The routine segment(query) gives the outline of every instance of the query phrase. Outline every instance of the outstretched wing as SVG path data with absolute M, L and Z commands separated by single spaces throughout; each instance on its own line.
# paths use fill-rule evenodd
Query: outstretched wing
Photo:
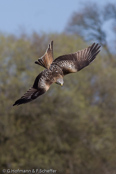
M 97 54 L 100 52 L 100 47 L 102 47 L 98 44 L 93 43 L 92 45 L 85 49 L 79 51 L 75 53 L 66 55 L 63 55 L 57 58 L 53 61 L 53 64 L 56 64 L 61 67 L 64 75 L 74 72 L 76 72 L 82 69 L 87 66 L 95 59 Z
M 35 63 L 40 65 L 44 67 L 45 68 L 49 69 L 49 68 L 53 61 L 53 42 L 52 40 L 49 44 L 47 49 L 44 55 L 36 61 L 35 62 Z
M 45 91 L 43 90 L 38 89 L 38 90 L 32 87 L 33 88 L 31 88 L 19 99 L 13 104 L 13 106 L 23 104 L 31 101 L 35 99 L 39 96 L 43 94 Z
M 43 94 L 49 89 L 50 85 L 47 84 L 44 78 L 42 73 L 40 73 L 36 78 L 32 87 L 19 99 L 13 104 L 13 106 L 22 104 L 27 103 L 35 99 L 39 96 Z

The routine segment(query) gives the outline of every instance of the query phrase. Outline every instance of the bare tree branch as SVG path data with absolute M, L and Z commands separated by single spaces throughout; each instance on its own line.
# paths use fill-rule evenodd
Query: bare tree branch
M 98 41 L 104 48 L 106 52 L 110 59 L 113 59 L 112 54 L 110 51 L 109 46 L 107 42 L 107 33 L 103 27 L 106 21 L 113 20 L 113 27 L 115 22 L 114 18 L 115 20 L 116 18 L 116 5 L 109 3 L 111 4 L 107 4 L 104 8 L 104 10 L 100 9 L 102 8 L 100 7 L 95 4 L 88 5 L 88 4 L 84 6 L 84 7 L 81 11 L 75 12 L 73 14 L 66 28 L 66 32 L 70 33 L 71 34 L 75 33 L 76 34 L 80 35 L 84 40 L 89 41 Z M 113 33 L 114 33 L 113 29 L 111 29 Z

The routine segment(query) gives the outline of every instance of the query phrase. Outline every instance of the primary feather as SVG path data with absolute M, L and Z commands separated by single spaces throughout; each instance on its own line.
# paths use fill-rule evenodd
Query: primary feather
M 62 85 L 63 83 L 63 76 L 67 74 L 79 71 L 90 64 L 96 57 L 97 55 L 100 51 L 100 45 L 98 44 L 93 43 L 92 45 L 87 48 L 84 49 L 71 54 L 63 55 L 57 58 L 53 61 L 53 41 L 51 41 L 45 54 L 34 63 L 36 63 L 46 68 L 46 69 L 39 74 L 36 78 L 33 85 L 21 98 L 16 101 L 13 105 L 18 105 L 29 102 L 35 99 L 46 92 L 50 87 L 52 83 L 56 83 Z
M 93 43 L 90 47 L 87 48 L 71 54 L 63 55 L 55 59 L 53 62 L 54 63 L 61 67 L 63 71 L 64 75 L 74 72 L 76 72 L 87 66 L 95 59 L 96 55 L 100 52 L 99 47 L 100 49 L 100 45 L 98 44 Z

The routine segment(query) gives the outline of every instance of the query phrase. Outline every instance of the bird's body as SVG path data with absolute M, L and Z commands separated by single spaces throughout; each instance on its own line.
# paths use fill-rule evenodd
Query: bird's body
M 45 88 L 46 89 L 50 89 L 48 88 L 52 83 L 56 83 L 57 79 L 59 79 L 61 76 L 63 79 L 63 74 L 62 70 L 59 66 L 55 65 L 56 66 L 52 65 L 51 65 L 49 69 L 46 69 L 44 70 L 36 77 L 33 87 L 37 89 L 39 87 Z
M 52 83 L 63 85 L 64 82 L 63 79 L 64 76 L 70 73 L 73 73 L 79 71 L 83 68 L 87 66 L 94 60 L 96 56 L 100 51 L 99 49 L 100 47 L 99 45 L 94 43 L 89 47 L 87 48 L 71 54 L 61 56 L 57 58 L 53 61 L 53 40 L 48 46 L 48 48 L 43 56 L 36 61 L 35 63 L 40 65 L 47 69 L 44 69 L 36 78 L 33 85 L 20 99 L 15 102 L 13 106 L 16 105 L 18 105 L 29 102 L 35 99 L 39 96 L 45 93 L 50 87 Z

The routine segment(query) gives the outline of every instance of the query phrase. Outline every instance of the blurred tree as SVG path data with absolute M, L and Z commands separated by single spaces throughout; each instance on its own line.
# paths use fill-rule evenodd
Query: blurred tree
M 44 69 L 34 64 L 35 60 L 44 53 L 50 40 L 54 40 L 54 57 L 67 53 L 74 52 L 87 46 L 87 43 L 82 40 L 78 35 L 54 34 L 49 34 L 38 35 L 37 33 L 33 33 L 30 37 L 22 35 L 20 37 L 0 35 L 0 91 L 1 95 L 0 100 L 0 169 L 6 168 L 17 169 L 25 169 L 42 168 L 48 169 L 52 168 L 63 174 L 94 174 L 116 173 L 116 150 L 115 146 L 116 142 L 115 136 L 116 130 L 116 81 L 115 79 L 116 75 L 115 67 L 107 65 L 108 58 L 105 54 L 100 53 L 96 60 L 88 67 L 78 73 L 67 75 L 64 80 L 66 82 L 62 88 L 56 84 L 52 85 L 49 91 L 45 95 L 30 103 L 16 107 L 12 107 L 13 102 L 25 92 L 32 84 L 37 74 Z
M 103 46 L 107 53 L 110 59 L 112 59 L 112 52 L 110 51 L 113 46 L 113 45 L 110 40 L 110 44 L 108 44 L 108 37 L 107 33 L 109 29 L 110 31 L 110 35 L 112 32 L 112 36 L 115 36 L 115 33 L 113 29 L 114 26 L 116 26 L 116 4 L 107 4 L 104 8 L 95 4 L 89 3 L 88 5 L 88 3 L 84 5 L 83 9 L 77 12 L 74 12 L 66 28 L 66 32 L 80 35 L 84 40 L 93 42 L 97 41 Z M 113 27 L 108 27 L 107 23 L 109 22 L 112 21 L 112 24 L 111 24 Z M 115 51 L 115 48 L 112 49 Z M 108 30 L 106 29 L 107 27 L 108 29 Z

